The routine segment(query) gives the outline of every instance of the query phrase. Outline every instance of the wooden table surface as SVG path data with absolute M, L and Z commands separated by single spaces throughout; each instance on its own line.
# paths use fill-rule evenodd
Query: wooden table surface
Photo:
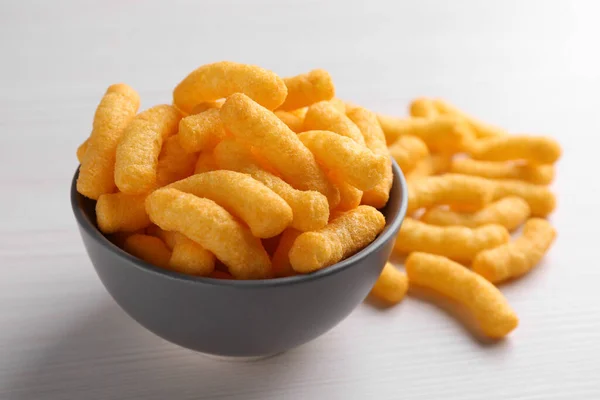
M 326 1 L 222 0 L 198 2 L 120 1 L 57 2 L 3 1 L 0 5 L 0 188 L 0 259 L 3 273 L 0 282 L 0 399 L 202 399 L 225 398 L 264 399 L 600 399 L 600 262 L 599 227 L 600 109 L 599 3 L 594 1 Z M 560 204 L 551 219 L 560 233 L 556 243 L 538 270 L 502 289 L 521 318 L 521 326 L 505 341 L 493 344 L 480 342 L 445 308 L 420 298 L 410 297 L 399 306 L 383 311 L 364 303 L 340 325 L 317 340 L 282 355 L 254 363 L 219 362 L 166 342 L 138 326 L 111 299 L 95 274 L 82 245 L 69 204 L 69 183 L 76 166 L 75 149 L 90 131 L 95 106 L 108 84 L 124 81 L 140 91 L 143 107 L 170 101 L 171 90 L 186 73 L 202 64 L 225 59 L 259 64 L 285 77 L 319 67 L 328 69 L 335 79 L 339 96 L 383 112 L 404 115 L 410 99 L 425 95 L 443 97 L 488 121 L 516 132 L 548 134 L 561 141 L 564 151 L 553 186 Z

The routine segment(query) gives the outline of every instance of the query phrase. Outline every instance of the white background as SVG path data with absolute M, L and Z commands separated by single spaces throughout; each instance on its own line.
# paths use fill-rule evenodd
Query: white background
M 281 0 L 168 2 L 107 0 L 91 2 L 0 2 L 0 264 L 0 399 L 156 399 L 235 398 L 262 399 L 600 399 L 600 278 L 598 225 L 600 105 L 599 4 L 595 1 L 314 1 L 286 2 Z M 254 363 L 230 363 L 209 359 L 161 340 L 137 325 L 118 308 L 98 281 L 79 238 L 69 204 L 69 182 L 76 167 L 75 148 L 89 134 L 94 109 L 108 84 L 125 81 L 141 92 L 142 108 L 170 100 L 171 90 L 188 72 L 202 64 L 225 59 L 259 64 L 285 76 L 320 67 L 331 71 L 341 97 L 384 112 L 404 115 L 410 99 L 423 95 L 441 96 L 480 117 L 515 132 L 549 134 L 561 141 L 564 151 L 554 186 L 560 204 L 552 219 L 560 236 L 543 264 L 529 276 L 501 288 L 521 318 L 521 326 L 506 340 L 497 344 L 481 343 L 442 307 L 414 297 L 385 312 L 363 303 L 346 321 L 316 341 L 277 357 Z

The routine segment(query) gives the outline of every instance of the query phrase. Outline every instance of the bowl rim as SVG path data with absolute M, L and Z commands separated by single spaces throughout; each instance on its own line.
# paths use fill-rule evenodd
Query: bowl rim
M 355 254 L 339 262 L 308 274 L 302 274 L 286 277 L 250 280 L 233 280 L 194 276 L 180 273 L 161 268 L 131 255 L 113 243 L 88 219 L 79 203 L 80 198 L 86 198 L 77 192 L 77 181 L 80 166 L 78 166 L 72 179 L 70 196 L 73 213 L 80 228 L 84 229 L 98 244 L 106 248 L 117 256 L 124 259 L 137 268 L 149 273 L 157 274 L 165 278 L 186 282 L 192 284 L 199 284 L 243 288 L 270 287 L 283 286 L 303 283 L 338 273 L 357 263 L 380 248 L 394 236 L 399 229 L 405 217 L 408 203 L 408 187 L 404 175 L 396 162 L 392 158 L 393 185 L 398 184 L 400 192 L 400 207 L 395 217 L 384 229 L 375 240 Z

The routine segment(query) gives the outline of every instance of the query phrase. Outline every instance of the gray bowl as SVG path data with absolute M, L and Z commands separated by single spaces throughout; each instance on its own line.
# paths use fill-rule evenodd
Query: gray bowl
M 86 249 L 99 277 L 110 294 L 123 310 L 141 325 L 157 335 L 175 344 L 201 352 L 225 357 L 261 357 L 283 352 L 317 338 L 335 326 L 345 318 L 364 300 L 380 273 L 393 248 L 395 238 L 405 215 L 407 203 L 407 191 L 405 179 L 397 165 L 393 163 L 394 180 L 389 202 L 383 210 L 387 223 L 384 230 L 375 241 L 356 254 L 341 262 L 311 274 L 265 280 L 233 281 L 188 276 L 156 267 L 130 255 L 109 241 L 96 226 L 95 203 L 76 192 L 77 171 L 72 181 L 71 194 L 72 208 Z

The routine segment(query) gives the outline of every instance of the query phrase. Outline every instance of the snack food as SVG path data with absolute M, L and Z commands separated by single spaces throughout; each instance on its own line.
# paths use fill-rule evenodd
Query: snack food
M 407 181 L 412 181 L 426 177 L 445 173 L 449 170 L 452 158 L 445 154 L 432 154 L 418 161 L 416 165 L 405 174 Z
M 161 187 L 176 181 L 187 177 L 193 174 L 198 157 L 198 153 L 188 153 L 182 148 L 176 135 L 168 138 L 164 143 L 158 158 L 156 177 L 157 186 Z
M 194 173 L 197 174 L 217 170 L 218 168 L 216 161 L 212 152 L 201 152 L 196 161 L 194 169 Z
M 434 99 L 433 103 L 439 113 L 443 115 L 452 115 L 461 118 L 467 122 L 473 130 L 478 138 L 485 138 L 499 136 L 507 134 L 507 132 L 500 128 L 483 122 L 471 116 L 449 103 L 441 99 Z
M 296 134 L 292 131 L 272 113 L 253 101 L 247 96 L 241 93 L 237 93 L 230 96 L 220 110 L 221 119 L 226 128 L 239 140 L 250 146 L 254 146 L 260 150 L 260 154 L 277 170 L 286 181 L 297 189 L 304 190 L 315 190 L 327 196 L 330 205 L 333 209 L 339 202 L 339 193 L 327 179 L 324 173 L 317 164 L 313 155 L 302 143 Z
M 189 115 L 199 114 L 200 113 L 205 111 L 209 109 L 215 108 L 220 109 L 223 103 L 224 103 L 225 99 L 219 99 L 219 100 L 203 102 L 195 105 Z
M 459 225 L 474 228 L 489 224 L 496 224 L 501 225 L 510 231 L 515 230 L 525 222 L 530 215 L 531 211 L 527 202 L 519 197 L 512 196 L 503 198 L 494 202 L 474 213 L 463 213 L 452 210 L 439 207 L 432 208 L 426 211 L 420 219 L 423 222 L 434 225 L 445 226 Z
M 300 118 L 304 119 L 308 110 L 308 107 L 304 107 L 297 109 L 288 112 Z M 333 101 L 333 100 L 334 99 L 330 100 Z
M 180 235 L 177 239 L 172 249 L 172 253 L 169 262 L 169 268 L 175 271 L 186 274 L 198 276 L 208 276 L 214 271 L 215 265 L 215 256 L 210 252 L 197 243 L 182 235 Z
M 109 240 L 111 242 L 117 246 L 121 248 L 123 248 L 126 239 L 135 234 L 140 234 L 144 235 L 145 234 L 145 230 L 144 229 L 140 229 L 140 230 L 130 232 L 122 231 L 116 232 L 112 234 L 107 234 L 106 236 Z
M 482 178 L 453 174 L 447 174 L 440 176 L 432 176 L 414 180 L 408 182 L 409 196 L 409 200 L 407 212 L 410 213 L 421 208 L 429 208 L 435 205 L 450 205 L 455 204 L 471 206 L 476 209 L 480 209 L 490 203 L 495 193 L 493 185 L 487 180 Z
M 139 96 L 135 90 L 124 84 L 115 84 L 108 88 L 95 113 L 92 132 L 89 139 L 85 155 L 82 159 L 77 184 L 77 191 L 88 198 L 97 199 L 101 194 L 112 193 L 116 188 L 114 175 L 116 150 L 124 129 L 134 116 L 139 107 L 140 101 Z
M 313 232 L 305 232 L 298 236 L 289 252 L 290 263 L 295 271 L 301 273 L 312 272 L 333 264 L 355 253 L 374 240 L 377 235 L 382 231 L 385 225 L 385 218 L 381 213 L 371 206 L 361 206 L 344 213 L 332 221 L 325 227 Z
M 171 252 L 162 240 L 156 237 L 142 234 L 133 234 L 126 238 L 123 245 L 123 249 L 134 256 L 154 265 L 164 268 L 169 268 L 169 261 L 171 257 Z
M 328 174 L 329 179 L 335 186 L 338 190 L 340 194 L 340 201 L 334 210 L 341 211 L 345 211 L 353 209 L 360 205 L 363 197 L 364 192 L 347 183 L 337 172 L 333 171 Z
M 303 231 L 317 230 L 326 225 L 329 217 L 329 207 L 326 196 L 316 191 L 303 191 L 295 189 L 280 178 L 258 167 L 249 149 L 235 141 L 226 139 L 215 148 L 214 154 L 220 168 L 246 173 L 264 184 L 280 196 L 292 209 L 293 217 L 291 227 Z
M 521 236 L 515 240 L 511 242 L 495 248 L 480 252 L 475 258 L 472 265 L 473 271 L 481 275 L 492 283 L 496 283 L 519 277 L 527 273 L 538 264 L 551 245 L 556 236 L 556 231 L 548 221 L 538 218 L 532 218 L 526 222 Z
M 470 158 L 452 159 L 449 172 L 460 174 L 478 176 L 490 179 L 505 179 L 520 180 L 536 184 L 546 185 L 551 183 L 554 178 L 554 166 L 549 164 L 542 165 L 514 162 L 485 161 L 469 159 Z
M 289 252 L 293 245 L 296 239 L 302 232 L 292 228 L 288 228 L 282 233 L 277 247 L 272 258 L 272 264 L 275 277 L 283 277 L 295 275 L 296 273 L 291 265 L 289 257 Z
M 389 153 L 396 161 L 403 172 L 408 172 L 414 169 L 420 161 L 429 156 L 429 150 L 426 144 L 422 140 L 415 136 L 406 135 L 401 137 L 389 147 Z
M 517 229 L 530 216 L 547 216 L 555 207 L 556 199 L 547 186 L 554 178 L 554 164 L 562 153 L 557 141 L 543 137 L 507 134 L 504 130 L 482 123 L 440 99 L 418 98 L 411 103 L 409 119 L 381 115 L 336 97 L 333 83 L 327 71 L 317 70 L 284 79 L 258 66 L 221 62 L 202 66 L 187 76 L 173 91 L 173 105 L 158 105 L 136 115 L 140 97 L 129 86 L 120 84 L 109 87 L 96 112 L 92 134 L 76 149 L 81 168 L 77 186 L 80 193 L 96 201 L 98 228 L 133 255 L 161 267 L 189 275 L 225 279 L 261 279 L 315 272 L 353 255 L 373 241 L 384 230 L 385 218 L 377 209 L 387 205 L 393 178 L 390 155 L 395 158 L 408 179 L 408 213 L 425 211 L 420 220 L 405 218 L 394 247 L 397 253 L 410 253 L 406 261 L 407 276 L 388 261 L 370 294 L 392 305 L 404 299 L 409 283 L 429 287 L 460 302 L 472 311 L 486 336 L 502 338 L 518 325 L 517 317 L 491 282 L 502 282 L 525 274 L 540 261 L 557 234 L 547 221 L 535 218 L 526 221 L 523 235 L 510 243 L 509 230 Z M 473 272 L 449 259 L 472 263 Z
M 454 260 L 468 262 L 473 260 L 477 254 L 484 250 L 494 248 L 510 241 L 510 234 L 505 227 L 495 224 L 490 224 L 475 228 L 469 228 L 462 226 L 447 226 L 443 227 L 432 225 L 410 218 L 406 218 L 401 227 L 395 243 L 394 250 L 401 254 L 407 254 L 415 251 L 441 255 Z
M 433 101 L 427 98 L 422 97 L 416 99 L 412 101 L 409 107 L 409 111 L 411 116 L 415 117 L 430 118 L 440 115 Z
M 470 310 L 485 335 L 489 337 L 498 339 L 504 337 L 518 326 L 518 318 L 500 291 L 492 284 L 482 277 L 459 264 L 444 257 L 425 253 L 416 252 L 410 254 L 406 260 L 405 264 L 410 286 L 414 284 L 431 289 L 460 303 Z
M 322 101 L 309 107 L 305 117 L 303 131 L 321 130 L 330 131 L 349 138 L 359 144 L 364 145 L 365 141 L 359 129 L 344 113 L 339 111 L 328 101 Z
M 364 139 L 366 147 L 371 150 L 374 154 L 383 156 L 389 159 L 390 153 L 386 145 L 385 136 L 378 121 L 375 113 L 364 108 L 356 106 L 349 110 L 347 114 L 349 119 L 358 127 Z M 380 183 L 371 189 L 364 192 L 362 196 L 362 204 L 369 205 L 377 208 L 381 208 L 387 204 L 392 183 L 393 177 L 391 162 L 388 162 L 384 176 Z
M 88 138 L 77 148 L 76 155 L 78 160 L 80 164 L 83 162 L 83 159 L 88 148 L 90 139 Z
M 150 220 L 145 209 L 145 201 L 146 195 L 130 195 L 122 193 L 100 194 L 96 204 L 96 214 L 98 227 L 104 233 L 127 232 L 131 232 L 143 229 L 150 225 Z
M 307 73 L 283 79 L 287 88 L 287 96 L 279 108 L 280 110 L 289 111 L 312 105 L 320 101 L 333 99 L 335 93 L 335 88 L 331 77 L 328 72 L 322 69 L 316 69 Z
M 490 182 L 493 184 L 493 199 L 495 200 L 510 196 L 517 196 L 522 198 L 529 204 L 531 211 L 531 215 L 535 217 L 546 217 L 556 208 L 556 199 L 554 195 L 547 186 L 537 185 L 516 180 L 495 180 Z
M 261 242 L 265 250 L 269 255 L 272 258 L 283 234 L 283 231 L 281 234 L 274 236 L 270 238 L 261 239 Z M 287 229 L 285 230 L 289 229 L 291 228 L 285 228 Z
M 114 173 L 114 181 L 121 192 L 129 194 L 141 194 L 149 192 L 157 186 L 157 172 L 159 155 L 164 141 L 170 136 L 176 133 L 181 114 L 175 107 L 168 105 L 160 105 L 151 108 L 137 115 L 125 128 L 117 146 Z
M 376 155 L 365 147 L 348 138 L 329 131 L 307 131 L 298 134 L 298 137 L 307 148 L 312 152 L 319 163 L 329 170 L 335 172 L 340 179 L 361 190 L 369 190 L 376 186 L 384 179 L 390 160 L 384 156 Z
M 219 114 L 220 108 L 210 108 L 202 112 L 185 117 L 179 123 L 179 130 L 177 136 L 182 147 L 188 152 L 210 151 L 226 136 Z
M 292 210 L 284 200 L 261 182 L 246 174 L 233 171 L 219 170 L 194 175 L 182 180 L 175 182 L 167 187 L 212 200 L 243 221 L 248 225 L 253 235 L 259 238 L 267 238 L 275 236 L 283 231 L 291 222 L 293 217 Z
M 165 230 L 180 232 L 212 253 L 228 267 L 230 273 L 238 279 L 257 279 L 269 277 L 272 273 L 270 260 L 259 239 L 253 236 L 250 231 L 223 208 L 211 200 L 202 198 L 170 188 L 163 188 L 153 192 L 146 200 L 146 208 L 152 222 Z
M 379 114 L 378 119 L 385 134 L 388 145 L 392 144 L 402 136 L 406 135 L 410 135 L 418 137 L 425 142 L 431 151 L 445 153 L 456 153 L 465 150 L 475 137 L 466 123 L 458 118 L 451 116 L 440 116 L 432 118 L 414 118 L 402 119 Z
M 287 89 L 283 80 L 274 73 L 258 66 L 225 61 L 200 66 L 192 72 L 178 84 L 173 93 L 173 103 L 181 110 L 187 114 L 191 112 L 194 106 L 202 102 L 213 101 L 230 96 L 235 93 L 243 93 L 258 103 L 270 110 L 275 109 L 283 103 L 287 95 Z
M 561 152 L 561 147 L 554 139 L 543 136 L 513 135 L 505 135 L 472 141 L 469 146 L 468 152 L 474 159 L 492 161 L 525 160 L 534 164 L 552 164 L 560 158 Z
M 336 97 L 333 97 L 333 98 L 329 100 L 329 102 L 337 111 L 341 113 L 345 113 L 354 107 L 351 105 Z
M 304 116 L 299 116 L 291 112 L 279 110 L 275 111 L 275 115 L 284 123 L 294 132 L 298 133 L 303 131 L 304 121 Z
M 172 251 L 177 242 L 183 235 L 180 233 L 173 231 L 167 231 L 162 229 L 156 225 L 152 224 L 146 228 L 145 233 L 148 235 L 157 237 L 161 239 L 167 246 Z
M 395 267 L 389 262 L 387 262 L 384 267 L 379 277 L 371 290 L 370 295 L 375 297 L 389 304 L 396 304 L 403 300 L 408 290 L 408 279 L 406 274 Z

